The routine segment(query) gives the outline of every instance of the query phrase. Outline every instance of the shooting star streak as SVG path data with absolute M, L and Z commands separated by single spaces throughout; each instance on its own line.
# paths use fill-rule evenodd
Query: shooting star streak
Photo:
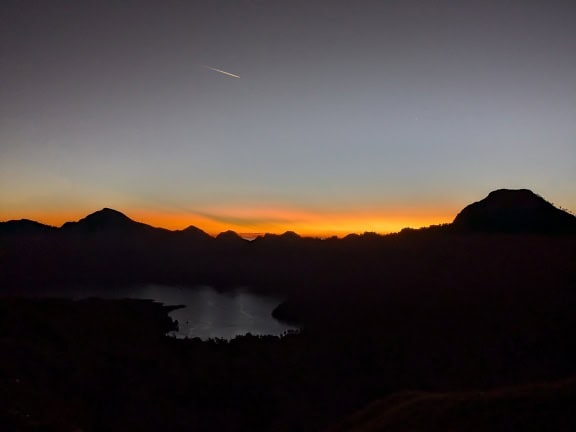
M 240 78 L 240 76 L 223 70 L 217 69 L 206 65 L 202 65 L 206 68 L 219 73 L 235 78 Z

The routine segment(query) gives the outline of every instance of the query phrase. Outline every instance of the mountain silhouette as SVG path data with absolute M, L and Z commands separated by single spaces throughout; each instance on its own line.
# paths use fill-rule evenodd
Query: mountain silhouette
M 484 199 L 466 206 L 456 217 L 451 226 L 458 231 L 462 231 L 494 233 L 576 233 L 576 216 L 559 209 L 538 195 L 527 189 L 512 190 L 508 189 L 500 189 L 492 192 Z
M 62 231 L 81 233 L 100 233 L 104 232 L 119 233 L 129 233 L 149 231 L 156 228 L 143 223 L 137 222 L 120 212 L 109 208 L 105 208 L 95 212 L 76 222 L 66 222 L 61 228 Z
M 54 231 L 58 228 L 27 219 L 21 219 L 19 220 L 12 220 L 4 222 L 0 222 L 0 234 L 41 234 Z
M 183 234 L 187 239 L 204 240 L 211 239 L 212 237 L 204 231 L 199 228 L 192 225 L 191 225 L 186 228 L 176 232 Z
M 287 231 L 281 234 L 277 234 L 267 233 L 261 236 L 256 239 L 260 242 L 285 242 L 290 241 L 294 242 L 302 239 L 302 237 L 296 233 L 292 231 Z
M 421 230 L 436 228 L 441 231 L 500 233 L 552 233 L 565 234 L 576 233 L 576 216 L 556 207 L 535 193 L 527 189 L 501 189 L 490 192 L 486 198 L 467 206 L 459 212 L 452 223 L 437 227 L 431 227 Z M 167 229 L 154 227 L 147 224 L 135 221 L 119 211 L 109 208 L 103 208 L 77 221 L 64 223 L 60 229 L 34 221 L 25 219 L 0 222 L 0 235 L 12 235 L 41 234 L 49 232 L 130 234 L 147 233 L 170 233 Z M 265 234 L 257 237 L 257 243 L 295 243 L 303 238 L 291 230 L 281 234 Z M 171 232 L 190 240 L 207 240 L 213 237 L 194 225 L 181 230 Z M 244 239 L 232 230 L 218 234 L 217 239 L 226 242 L 239 242 Z M 360 241 L 380 236 L 374 233 L 352 234 L 343 237 L 345 241 L 355 240 Z M 405 229 L 406 232 L 419 230 Z
M 227 230 L 227 231 L 219 233 L 216 237 L 216 239 L 224 242 L 233 243 L 242 243 L 246 242 L 246 240 L 242 238 L 239 234 L 234 231 L 230 230 Z

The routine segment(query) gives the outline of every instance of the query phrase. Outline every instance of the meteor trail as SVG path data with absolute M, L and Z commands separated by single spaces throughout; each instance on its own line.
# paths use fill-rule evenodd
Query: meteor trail
M 241 77 L 235 74 L 218 69 L 206 65 L 202 65 L 206 68 L 219 73 L 235 78 L 239 78 Z

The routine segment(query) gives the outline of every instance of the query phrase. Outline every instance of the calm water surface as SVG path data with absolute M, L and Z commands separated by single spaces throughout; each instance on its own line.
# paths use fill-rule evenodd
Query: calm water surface
M 65 290 L 53 291 L 42 295 L 71 297 L 77 299 L 91 297 L 152 299 L 167 305 L 182 305 L 186 307 L 171 312 L 170 316 L 179 322 L 179 330 L 172 334 L 177 337 L 199 337 L 203 339 L 214 338 L 220 338 L 231 339 L 238 335 L 249 333 L 256 335 L 280 335 L 287 331 L 298 330 L 294 327 L 284 324 L 274 319 L 271 314 L 272 310 L 282 301 L 278 298 L 259 295 L 242 289 L 226 292 L 220 292 L 208 286 L 192 287 L 184 287 L 147 284 L 147 285 L 116 288 L 103 290 L 92 288 L 78 288 Z
M 199 337 L 203 339 L 216 337 L 230 339 L 238 335 L 249 333 L 260 335 L 279 335 L 295 328 L 282 323 L 274 319 L 271 314 L 273 310 L 281 301 L 280 299 L 253 294 L 245 290 L 237 290 L 229 292 L 219 292 L 210 287 L 187 288 L 179 287 L 170 287 L 155 285 L 148 285 L 137 290 L 131 297 L 138 298 L 150 298 L 166 304 L 183 304 L 185 308 L 173 311 L 170 315 L 179 322 L 179 330 L 175 335 L 179 337 Z

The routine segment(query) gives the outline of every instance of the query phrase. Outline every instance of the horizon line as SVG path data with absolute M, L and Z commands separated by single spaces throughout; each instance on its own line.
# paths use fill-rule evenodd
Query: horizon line
M 291 224 L 287 221 L 281 224 L 276 223 L 273 229 L 243 229 L 239 226 L 222 222 L 209 221 L 214 227 L 206 228 L 200 219 L 207 219 L 198 217 L 180 218 L 161 217 L 162 221 L 158 220 L 158 213 L 146 218 L 142 213 L 148 212 L 133 212 L 139 215 L 133 217 L 124 212 L 107 206 L 79 217 L 78 212 L 74 212 L 74 217 L 70 212 L 66 215 L 59 211 L 56 215 L 51 213 L 44 217 L 24 218 L 15 217 L 0 221 L 2 223 L 17 221 L 30 221 L 56 229 L 61 229 L 66 223 L 79 221 L 91 215 L 106 209 L 116 211 L 136 223 L 142 223 L 157 229 L 162 229 L 173 232 L 183 231 L 192 227 L 197 229 L 214 238 L 226 232 L 233 232 L 247 240 L 251 240 L 268 235 L 281 235 L 292 232 L 300 237 L 324 239 L 335 237 L 343 238 L 349 235 L 358 235 L 369 234 L 386 235 L 398 233 L 404 229 L 417 229 L 452 223 L 453 216 L 448 223 L 444 217 L 441 221 L 435 218 L 425 220 L 409 216 L 400 219 L 407 219 L 405 223 L 399 223 L 397 217 L 387 223 L 391 229 L 374 229 L 374 219 L 378 220 L 382 226 L 386 218 L 375 216 L 370 222 L 368 218 L 357 218 L 352 221 L 344 221 L 340 223 L 334 221 L 330 224 L 324 223 L 324 228 L 314 227 L 312 222 L 307 226 L 300 223 Z M 174 219 L 189 219 L 183 224 L 174 225 Z M 338 226 L 346 225 L 351 228 L 350 224 L 360 226 L 350 229 Z M 413 222 L 417 219 L 419 223 L 411 224 L 407 222 L 410 218 Z

